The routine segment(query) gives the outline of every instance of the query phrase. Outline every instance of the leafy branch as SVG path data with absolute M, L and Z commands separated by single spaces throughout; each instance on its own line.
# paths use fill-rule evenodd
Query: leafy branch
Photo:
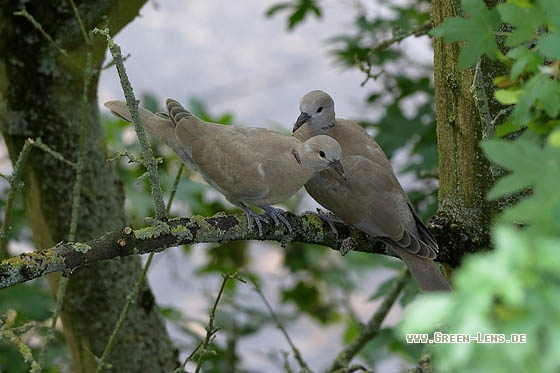
M 270 304 L 266 298 L 259 285 L 256 280 L 251 278 L 251 282 L 253 283 L 255 290 L 263 301 L 276 325 L 281 331 L 289 345 L 297 361 L 300 366 L 302 372 L 306 373 L 311 371 L 307 364 L 303 358 L 299 350 L 295 345 Z
M 121 51 L 120 46 L 116 44 L 110 36 L 108 29 L 101 30 L 96 28 L 93 32 L 103 35 L 107 38 L 109 49 L 116 66 L 123 90 L 128 108 L 131 114 L 137 136 L 140 143 L 143 161 L 148 171 L 151 187 L 156 219 L 161 220 L 167 220 L 167 215 L 157 169 L 157 162 L 153 155 L 153 152 L 149 144 L 146 134 L 139 117 L 138 110 L 138 105 L 139 101 L 135 98 L 134 93 L 126 72 Z
M 0 258 L 7 258 L 8 254 L 7 247 L 8 243 L 12 209 L 13 209 L 13 204 L 16 194 L 23 186 L 22 178 L 26 161 L 32 148 L 36 147 L 44 151 L 55 158 L 76 168 L 76 164 L 67 160 L 60 154 L 41 142 L 41 139 L 27 139 L 14 166 L 13 172 L 11 176 L 3 176 L 10 184 L 10 188 L 8 193 L 2 226 L 0 233 Z
M 362 327 L 358 336 L 340 352 L 327 372 L 339 372 L 349 364 L 352 358 L 354 358 L 365 345 L 369 341 L 376 337 L 379 332 L 381 325 L 392 306 L 410 279 L 410 272 L 404 267 L 399 273 L 396 279 L 387 293 L 381 305 L 367 323 Z

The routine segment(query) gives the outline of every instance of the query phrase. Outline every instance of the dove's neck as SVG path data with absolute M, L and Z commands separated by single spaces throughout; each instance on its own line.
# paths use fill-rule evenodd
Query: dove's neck
M 300 174 L 304 183 L 308 181 L 321 171 L 329 167 L 327 164 L 316 160 L 307 155 L 300 156 L 300 163 L 302 171 L 301 170 Z
M 336 120 L 334 116 L 333 115 L 332 119 L 313 122 L 309 123 L 309 128 L 310 126 L 311 130 L 317 134 L 327 134 L 328 131 L 333 129 L 336 125 Z
M 325 125 L 324 124 L 321 128 L 322 131 L 328 131 L 335 128 L 336 124 L 336 120 L 334 118 L 333 120 Z
M 321 122 L 323 123 L 310 123 L 306 124 L 299 129 L 296 133 L 296 137 L 304 140 L 318 135 L 330 135 L 332 131 L 336 128 L 336 121 L 329 123 Z

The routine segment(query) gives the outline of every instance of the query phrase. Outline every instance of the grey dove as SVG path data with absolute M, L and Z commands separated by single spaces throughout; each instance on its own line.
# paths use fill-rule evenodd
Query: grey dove
M 320 173 L 305 184 L 306 190 L 316 201 L 343 221 L 384 242 L 405 262 L 422 291 L 449 291 L 451 287 L 434 262 L 439 249 L 435 239 L 417 215 L 395 174 L 389 161 L 383 151 L 372 137 L 360 126 L 352 121 L 335 117 L 334 102 L 328 94 L 319 90 L 308 92 L 300 101 L 300 114 L 294 126 L 293 136 L 303 141 L 318 135 L 328 135 L 337 140 L 343 149 L 341 162 L 345 170 L 346 180 L 342 183 L 338 177 L 327 170 Z
M 139 108 L 141 122 L 148 131 L 165 142 L 176 152 L 192 171 L 199 172 L 206 181 L 224 195 L 229 202 L 238 206 L 245 212 L 249 228 L 255 221 L 260 235 L 262 235 L 262 222 L 268 223 L 268 219 L 255 213 L 246 205 L 254 205 L 263 209 L 278 226 L 282 222 L 291 233 L 292 228 L 280 209 L 269 206 L 284 201 L 294 194 L 308 181 L 319 172 L 330 167 L 343 179 L 344 173 L 340 162 L 341 148 L 337 141 L 328 136 L 322 135 L 312 137 L 302 142 L 296 138 L 266 129 L 260 128 L 227 126 L 203 121 L 189 112 L 176 101 L 169 98 L 166 103 L 169 117 L 161 117 L 143 108 Z M 131 122 L 131 115 L 124 101 L 109 101 L 104 104 L 114 115 Z

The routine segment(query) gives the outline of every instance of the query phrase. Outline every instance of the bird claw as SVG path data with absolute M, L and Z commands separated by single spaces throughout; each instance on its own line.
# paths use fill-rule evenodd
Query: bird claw
M 328 224 L 332 232 L 338 237 L 338 232 L 334 223 L 343 223 L 343 221 L 336 216 L 336 215 L 331 212 L 327 211 L 324 211 L 317 207 L 316 212 L 310 211 L 305 211 L 304 214 L 309 214 L 317 216 L 319 218 Z
M 291 225 L 288 221 L 285 216 L 285 211 L 281 209 L 272 207 L 273 206 L 266 206 L 261 208 L 267 213 L 265 214 L 272 218 L 275 224 L 275 227 L 278 227 L 282 222 L 287 229 L 288 229 L 289 233 L 293 233 L 293 229 Z
M 246 216 L 247 220 L 247 224 L 248 228 L 252 230 L 253 226 L 253 221 L 257 227 L 259 237 L 262 237 L 263 233 L 262 226 L 261 222 L 265 222 L 263 223 L 268 224 L 270 223 L 266 216 L 260 215 L 256 213 L 251 209 L 245 205 L 243 204 L 239 204 L 239 206 L 244 212 Z

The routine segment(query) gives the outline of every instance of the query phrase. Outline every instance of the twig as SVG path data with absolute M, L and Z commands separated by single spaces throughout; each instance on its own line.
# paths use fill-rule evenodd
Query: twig
M 140 120 L 138 112 L 138 102 L 134 95 L 133 89 L 127 76 L 120 47 L 115 43 L 109 34 L 108 29 L 101 30 L 95 27 L 94 32 L 106 36 L 111 54 L 116 66 L 125 97 L 128 108 L 131 114 L 135 129 L 140 145 L 143 158 L 150 177 L 152 199 L 154 204 L 155 216 L 157 220 L 166 220 L 167 216 L 159 179 L 157 164 L 150 146 L 147 137 Z
M 235 274 L 233 275 L 222 275 L 223 279 L 222 283 L 219 290 L 218 294 L 210 311 L 209 318 L 209 322 L 205 329 L 206 329 L 206 335 L 204 340 L 201 345 L 202 350 L 200 352 L 198 358 L 197 365 L 195 369 L 195 373 L 199 373 L 204 359 L 205 355 L 209 353 L 208 348 L 210 343 L 218 329 L 214 327 L 214 322 L 216 310 L 226 285 L 229 280 L 233 279 L 237 279 L 237 275 Z M 184 366 L 187 362 L 186 360 Z
M 101 358 L 97 360 L 98 365 L 96 371 L 98 373 L 104 368 L 113 346 L 116 340 L 116 338 L 125 321 L 131 306 L 135 301 L 138 294 L 140 290 L 141 286 L 145 279 L 146 275 L 151 263 L 153 256 L 153 252 L 149 256 L 141 274 L 137 280 L 133 288 L 126 298 L 126 302 L 121 313 L 113 331 L 105 348 Z
M 362 87 L 371 79 L 375 80 L 385 73 L 385 69 L 381 69 L 378 73 L 373 74 L 371 71 L 373 67 L 373 66 L 369 60 L 367 64 L 365 64 L 361 62 L 356 58 L 356 62 L 360 71 L 361 71 L 366 74 L 365 78 L 360 84 Z
M 85 41 L 88 46 L 91 46 L 91 40 L 87 32 L 86 31 L 84 24 L 77 8 L 74 2 L 74 0 L 68 0 L 74 12 L 75 17 L 79 25 L 83 35 Z
M 508 115 L 514 110 L 515 106 L 511 105 L 513 106 L 511 106 L 501 109 L 491 122 L 491 127 L 494 128 L 495 128 L 496 125 L 499 119 L 500 119 L 504 116 Z
M 8 257 L 7 245 L 9 234 L 9 229 L 14 198 L 18 190 L 20 190 L 23 186 L 22 180 L 24 166 L 33 144 L 33 139 L 27 139 L 14 166 L 14 170 L 12 175 L 9 179 L 10 183 L 10 190 L 9 188 L 4 214 L 4 218 L 1 231 L 0 232 L 0 259 L 4 259 Z
M 2 177 L 10 183 L 10 189 L 8 192 L 2 225 L 0 232 L 0 259 L 4 259 L 8 257 L 7 247 L 9 235 L 9 227 L 11 219 L 11 214 L 13 207 L 13 203 L 16 193 L 24 186 L 22 180 L 25 163 L 30 152 L 33 147 L 37 147 L 54 157 L 56 159 L 75 167 L 74 163 L 67 160 L 59 153 L 53 150 L 45 144 L 41 142 L 40 138 L 36 140 L 30 139 L 26 140 L 15 164 L 13 172 L 11 176 L 2 175 Z
M 56 151 L 55 151 L 48 146 L 42 142 L 41 138 L 36 138 L 33 143 L 33 146 L 38 148 L 50 155 L 54 158 L 76 169 L 77 165 L 77 164 L 64 158 L 64 156 L 60 153 Z
M 417 37 L 428 34 L 432 28 L 432 24 L 431 21 L 423 24 L 418 27 L 403 33 L 395 34 L 397 33 L 393 32 L 393 37 L 389 39 L 384 40 L 380 43 L 373 47 L 370 51 L 370 55 L 378 53 L 386 49 L 392 45 L 401 41 L 411 36 L 415 36 Z
M 104 363 L 108 357 L 113 344 L 116 337 L 125 320 L 132 305 L 136 299 L 142 282 L 145 278 L 150 267 L 154 256 L 154 252 L 151 252 L 148 257 L 142 272 L 135 285 L 127 296 L 127 301 L 121 312 L 121 314 L 103 354 L 102 358 L 100 359 L 97 371 L 98 372 L 103 368 Z M 183 165 L 181 165 L 178 171 L 167 206 L 167 212 L 169 212 L 181 174 L 183 169 Z
M 293 373 L 293 371 L 290 365 L 289 358 L 289 353 L 286 351 L 281 351 L 283 360 L 283 367 L 285 372 L 288 373 Z
M 229 326 L 226 332 L 226 336 L 225 361 L 228 368 L 227 373 L 232 373 L 240 371 L 237 366 L 238 358 L 238 354 L 237 350 L 239 334 L 238 333 L 237 324 L 234 318 L 231 321 L 231 329 Z
M 184 372 L 185 370 L 186 364 L 190 361 L 192 361 L 198 350 L 202 347 L 203 341 L 201 341 L 193 350 L 185 360 L 181 368 L 181 371 Z
M 363 372 L 369 373 L 373 373 L 373 371 L 368 370 L 368 369 L 361 365 L 353 365 L 347 368 L 342 368 L 337 370 L 336 373 L 352 373 L 360 371 Z
M 0 320 L 0 339 L 5 339 L 12 343 L 17 349 L 20 353 L 24 359 L 24 361 L 31 364 L 30 373 L 40 373 L 42 369 L 40 364 L 33 358 L 32 351 L 16 334 L 21 334 L 26 332 L 36 325 L 33 322 L 16 328 L 12 328 L 12 323 L 8 320 L 2 319 L 4 320 Z
M 112 60 L 105 65 L 100 69 L 102 70 L 106 70 L 114 66 L 115 64 L 116 63 Z M 123 57 L 123 62 L 125 62 L 131 55 L 129 52 L 127 55 Z
M 46 353 L 48 346 L 50 342 L 54 337 L 55 332 L 56 328 L 56 324 L 61 311 L 64 297 L 67 289 L 68 281 L 67 277 L 62 276 L 59 280 L 57 290 L 53 312 L 51 319 L 51 324 L 48 330 L 43 344 L 40 351 L 38 360 L 40 365 L 44 365 Z
M 92 72 L 92 54 L 90 49 L 87 54 L 87 63 L 84 73 L 82 97 L 81 114 L 80 133 L 76 174 L 76 178 L 73 191 L 73 198 L 71 216 L 71 222 L 68 237 L 68 242 L 74 242 L 76 233 L 79 214 L 79 209 L 82 183 L 85 152 L 85 146 L 88 103 L 88 93 Z
M 352 305 L 351 300 L 351 295 L 350 293 L 346 288 L 342 288 L 342 295 L 343 299 L 340 300 L 340 302 L 346 311 L 346 313 L 355 324 L 362 325 L 363 323 L 358 314 Z
M 56 43 L 46 31 L 45 31 L 40 23 L 36 21 L 34 17 L 23 7 L 20 11 L 13 12 L 13 15 L 18 16 L 22 16 L 31 22 L 34 27 L 53 45 L 55 49 L 63 55 L 69 57 L 68 53 Z
M 495 128 L 494 125 L 495 123 L 490 115 L 489 100 L 484 88 L 484 82 L 481 70 L 481 61 L 480 58 L 476 65 L 473 79 L 473 83 L 470 90 L 472 96 L 479 115 L 479 118 L 484 125 L 484 130 L 482 134 L 482 139 L 490 139 L 494 137 Z
M 174 180 L 174 182 L 171 188 L 170 193 L 169 199 L 167 204 L 166 209 L 167 214 L 169 214 L 171 206 L 175 196 L 181 177 L 182 173 L 184 169 L 184 165 L 181 161 L 181 163 L 177 172 L 177 174 Z
M 289 335 L 277 316 L 269 303 L 263 293 L 260 287 L 252 277 L 251 280 L 254 286 L 256 291 L 261 298 L 265 304 L 271 316 L 276 324 L 276 326 L 280 329 L 291 348 L 294 355 L 303 372 L 312 372 L 308 366 L 301 355 L 300 351 L 298 349 L 292 341 Z
M 404 32 L 398 33 L 393 30 L 393 36 L 389 39 L 383 40 L 382 42 L 371 48 L 368 54 L 368 59 L 366 63 L 364 63 L 358 60 L 357 55 L 355 58 L 357 66 L 366 76 L 364 80 L 359 84 L 363 86 L 371 79 L 375 80 L 385 72 L 382 68 L 378 73 L 373 74 L 371 71 L 373 67 L 371 60 L 372 56 L 379 53 L 388 48 L 392 45 L 401 41 L 411 36 L 415 36 L 418 37 L 427 34 L 432 28 L 431 22 L 426 22 L 418 27 L 408 31 L 409 32 Z
M 400 293 L 407 283 L 410 278 L 410 272 L 404 267 L 397 276 L 391 288 L 387 293 L 386 297 L 378 309 L 369 321 L 361 330 L 358 336 L 340 352 L 327 372 L 338 372 L 342 369 L 348 366 L 349 362 L 355 357 L 364 346 L 378 334 L 381 324 Z

